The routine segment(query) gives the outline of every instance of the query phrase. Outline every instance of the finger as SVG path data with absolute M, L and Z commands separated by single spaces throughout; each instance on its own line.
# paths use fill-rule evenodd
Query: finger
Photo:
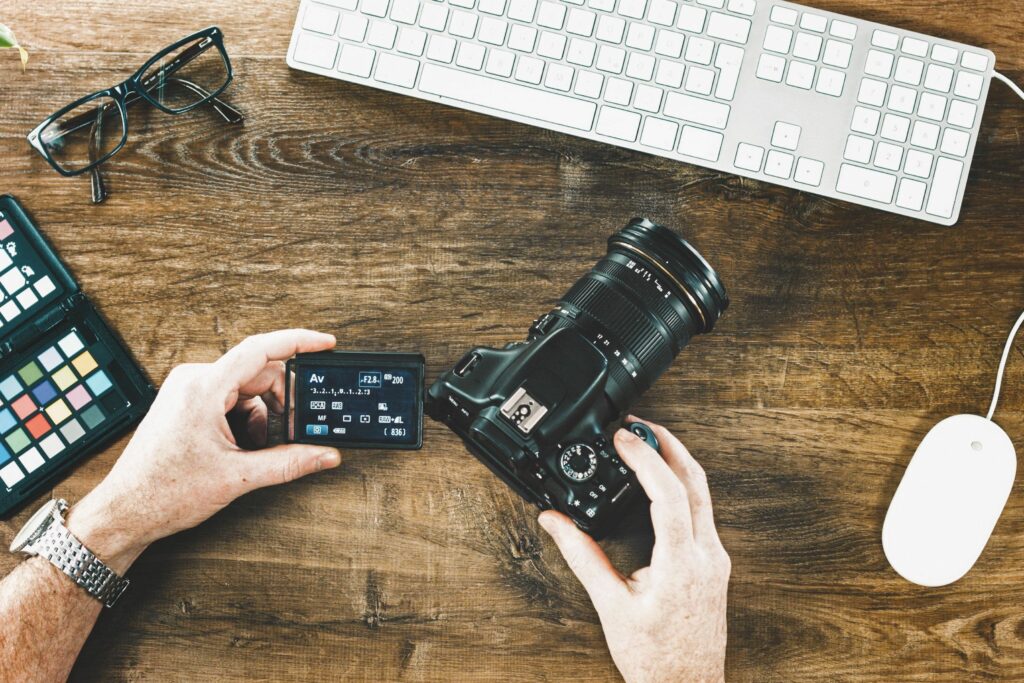
M 672 470 L 683 483 L 686 488 L 693 522 L 695 538 L 702 543 L 720 543 L 714 520 L 711 496 L 705 471 L 688 450 L 670 431 L 662 426 L 631 415 L 628 419 L 640 422 L 652 428 L 661 447 L 661 454 Z
M 659 550 L 659 545 L 664 549 L 684 548 L 693 542 L 693 529 L 686 489 L 659 454 L 630 431 L 619 429 L 614 437 L 616 451 L 625 463 L 634 471 L 641 486 L 651 501 L 651 518 L 657 541 L 655 551 Z
M 316 472 L 337 467 L 341 461 L 340 453 L 335 449 L 326 449 L 322 446 L 299 444 L 286 444 L 258 451 L 236 454 L 242 476 L 243 487 L 245 491 L 286 483 Z
M 285 387 L 284 378 L 285 366 L 284 362 L 275 360 L 268 363 L 255 377 L 241 385 L 238 390 L 240 397 L 244 398 L 254 396 L 262 397 L 268 408 L 277 414 L 283 413 Z
M 614 567 L 600 546 L 588 535 L 581 530 L 566 516 L 559 512 L 549 510 L 541 513 L 538 521 L 544 530 L 551 536 L 568 565 L 584 587 L 595 606 L 625 589 L 626 585 L 624 578 Z
M 267 444 L 268 407 L 260 397 L 252 397 L 245 402 L 242 411 L 245 415 L 244 422 L 240 426 L 239 442 L 247 449 L 255 449 L 262 448 Z
M 230 390 L 239 390 L 247 383 L 254 380 L 271 361 L 282 361 L 300 353 L 332 349 L 336 342 L 333 335 L 302 329 L 290 329 L 255 335 L 247 338 L 230 350 L 214 363 L 214 369 L 222 383 Z

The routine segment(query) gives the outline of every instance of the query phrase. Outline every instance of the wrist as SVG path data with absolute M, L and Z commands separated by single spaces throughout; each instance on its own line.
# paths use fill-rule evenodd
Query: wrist
M 106 502 L 96 489 L 71 508 L 66 515 L 65 524 L 69 531 L 87 548 L 112 570 L 122 576 L 147 547 L 148 543 L 139 537 L 138 531 L 132 528 L 131 521 L 118 513 L 116 505 Z

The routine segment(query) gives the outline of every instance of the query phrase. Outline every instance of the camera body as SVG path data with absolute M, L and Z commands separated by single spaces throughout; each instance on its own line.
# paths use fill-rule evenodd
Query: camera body
M 605 389 L 610 377 L 608 360 L 578 329 L 563 327 L 544 333 L 544 317 L 532 326 L 530 343 L 514 343 L 503 349 L 474 348 L 452 369 L 437 380 L 427 394 L 427 410 L 431 417 L 443 422 L 462 437 L 470 451 L 519 494 L 542 509 L 558 509 L 569 515 L 579 526 L 596 537 L 603 536 L 641 491 L 634 474 L 619 458 L 604 431 L 619 417 L 619 409 L 610 402 Z
M 427 392 L 425 412 L 457 433 L 471 452 L 520 495 L 542 509 L 559 509 L 593 537 L 603 537 L 643 495 L 635 475 L 619 458 L 610 440 L 610 430 L 664 371 L 693 335 L 709 331 L 728 304 L 728 297 L 716 274 L 696 250 L 673 232 L 646 219 L 636 218 L 608 239 L 608 253 L 563 296 L 554 309 L 535 320 L 525 341 L 511 343 L 500 349 L 480 347 L 471 350 L 451 369 L 442 374 Z M 657 449 L 656 439 L 646 426 L 636 422 L 628 428 Z

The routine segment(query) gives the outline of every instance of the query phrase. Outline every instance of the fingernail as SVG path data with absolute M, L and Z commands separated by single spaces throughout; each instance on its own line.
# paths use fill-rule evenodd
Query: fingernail
M 340 465 L 341 459 L 340 453 L 332 450 L 323 452 L 318 458 L 317 463 L 318 470 L 328 469 L 336 467 Z
M 635 434 L 628 430 L 621 428 L 618 431 L 618 435 L 623 441 L 630 442 L 635 442 L 641 440 Z
M 538 518 L 538 521 L 540 525 L 549 535 L 552 534 L 551 522 L 549 516 L 542 513 Z

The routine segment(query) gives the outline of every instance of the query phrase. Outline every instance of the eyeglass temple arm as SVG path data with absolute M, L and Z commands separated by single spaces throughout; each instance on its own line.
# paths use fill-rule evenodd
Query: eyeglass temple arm
M 105 106 L 98 109 L 91 128 L 88 149 L 90 165 L 95 163 L 100 156 L 99 152 L 101 131 Z M 92 203 L 99 204 L 106 200 L 109 195 L 99 165 L 93 165 L 90 172 L 91 182 Z

